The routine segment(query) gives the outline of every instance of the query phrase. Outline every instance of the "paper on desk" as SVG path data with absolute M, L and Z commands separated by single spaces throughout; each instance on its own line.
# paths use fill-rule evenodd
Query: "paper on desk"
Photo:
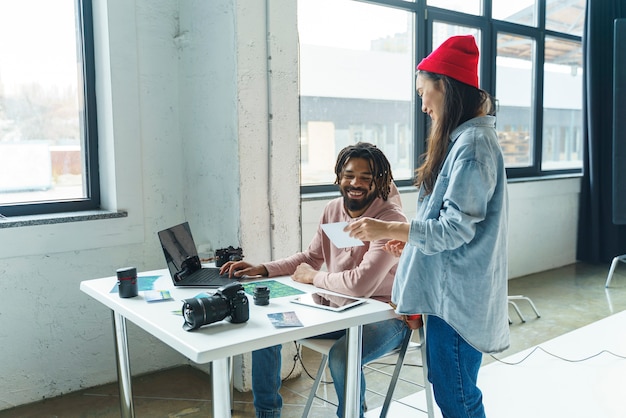
M 163 276 L 138 276 L 137 281 L 138 287 L 138 291 L 146 291 L 155 290 L 154 286 L 156 281 Z M 117 281 L 114 286 L 109 293 L 118 293 L 119 291 Z
M 146 302 L 150 303 L 164 301 L 173 300 L 169 290 L 151 290 L 143 292 L 143 296 Z
M 364 245 L 362 241 L 358 239 L 350 237 L 348 233 L 343 230 L 348 224 L 347 222 L 335 222 L 337 223 L 322 224 L 321 226 L 323 230 L 334 245 L 338 248 L 344 248 Z
M 290 312 L 269 313 L 267 315 L 271 322 L 276 328 L 291 327 L 302 327 L 303 325 L 297 316 L 295 312 L 289 311 Z

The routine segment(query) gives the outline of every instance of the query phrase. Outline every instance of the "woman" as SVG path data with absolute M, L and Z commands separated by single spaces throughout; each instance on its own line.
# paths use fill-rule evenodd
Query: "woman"
M 435 399 L 445 418 L 485 417 L 482 394 L 476 383 L 483 353 L 501 352 L 509 346 L 507 302 L 507 228 L 508 207 L 505 168 L 495 129 L 495 117 L 490 115 L 492 104 L 490 96 L 479 88 L 477 68 L 479 55 L 474 38 L 468 35 L 450 38 L 418 64 L 416 87 L 422 102 L 422 111 L 430 117 L 432 122 L 423 163 L 416 171 L 415 185 L 419 188 L 416 217 L 409 223 L 387 222 L 365 217 L 345 227 L 351 236 L 364 240 L 391 239 L 385 249 L 397 255 L 401 255 L 392 292 L 392 300 L 399 315 L 422 314 L 426 317 L 427 348 L 430 380 L 433 385 Z

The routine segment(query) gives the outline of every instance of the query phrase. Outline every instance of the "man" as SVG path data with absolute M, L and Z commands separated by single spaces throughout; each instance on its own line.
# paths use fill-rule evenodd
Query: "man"
M 230 276 L 257 275 L 269 277 L 290 275 L 294 281 L 311 284 L 324 289 L 356 297 L 369 297 L 389 303 L 397 262 L 396 257 L 383 249 L 387 240 L 367 242 L 362 246 L 338 248 L 333 245 L 320 226 L 307 250 L 284 259 L 254 266 L 244 261 L 227 262 L 221 269 L 221 273 L 228 272 Z M 349 222 L 363 216 L 389 221 L 407 222 L 402 212 L 399 194 L 394 184 L 390 165 L 384 154 L 375 145 L 360 142 L 346 147 L 339 153 L 335 167 L 336 181 L 342 196 L 329 202 L 325 208 L 319 225 L 344 221 Z M 280 395 L 281 345 L 252 352 L 252 386 L 256 416 L 260 418 L 279 418 L 283 402 Z M 364 326 L 362 336 L 362 363 L 367 363 L 398 347 L 409 329 L 400 319 L 392 319 Z M 345 331 L 324 335 L 325 338 L 339 338 L 329 352 L 329 366 L 338 398 L 338 417 L 343 415 L 345 376 Z M 364 411 L 365 378 L 361 379 L 361 417 Z M 320 269 L 325 265 L 325 272 Z

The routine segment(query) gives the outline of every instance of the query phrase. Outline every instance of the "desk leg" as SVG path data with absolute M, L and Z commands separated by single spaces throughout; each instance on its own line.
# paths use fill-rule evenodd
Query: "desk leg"
M 231 387 L 229 362 L 231 358 L 223 358 L 225 359 L 214 360 L 211 364 L 210 370 L 212 382 L 213 417 L 226 418 L 231 418 L 230 388 Z
M 362 369 L 361 368 L 362 336 L 362 326 L 350 327 L 347 331 L 347 337 L 348 345 L 346 367 L 346 378 L 344 414 L 344 418 L 358 418 L 360 415 L 360 386 Z
M 124 317 L 112 310 L 113 324 L 113 329 L 115 340 L 118 380 L 120 396 L 120 409 L 122 418 L 135 418 L 131 384 L 131 377 L 127 336 L 126 321 Z

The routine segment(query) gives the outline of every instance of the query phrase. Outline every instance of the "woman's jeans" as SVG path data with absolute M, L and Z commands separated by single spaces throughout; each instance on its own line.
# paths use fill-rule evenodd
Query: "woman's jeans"
M 281 344 L 252 352 L 252 388 L 256 413 L 256 418 L 279 418 L 282 407 L 282 398 L 279 393 L 281 382 L 280 374 L 281 366 Z M 406 334 L 410 331 L 400 319 L 392 319 L 363 326 L 362 339 L 362 364 L 366 364 L 399 347 Z M 346 340 L 345 331 L 338 331 L 332 333 L 321 335 L 314 338 L 334 338 L 338 339 L 331 349 L 329 355 L 329 365 L 338 399 L 337 417 L 343 417 L 345 379 L 346 349 Z M 362 374 L 361 379 L 361 408 L 360 417 L 364 415 L 365 380 Z
M 429 315 L 426 322 L 426 344 L 429 372 L 429 380 L 432 384 L 435 400 L 442 412 L 443 418 L 485 418 L 485 414 L 482 399 L 482 393 L 477 386 L 477 378 L 482 359 L 482 353 L 471 346 L 449 325 L 439 317 Z

